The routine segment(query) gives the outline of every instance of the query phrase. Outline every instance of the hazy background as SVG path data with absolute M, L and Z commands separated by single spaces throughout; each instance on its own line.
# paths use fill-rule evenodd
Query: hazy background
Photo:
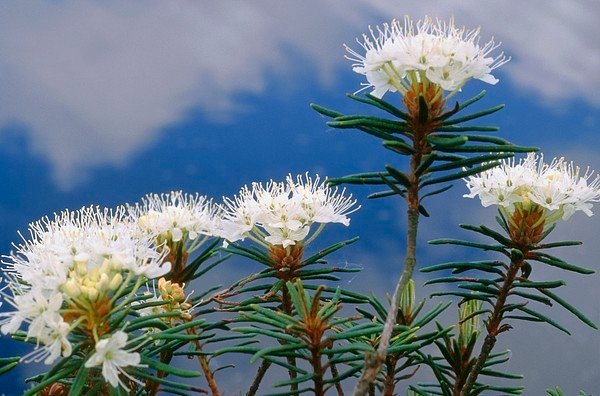
M 465 98 L 484 88 L 489 92 L 478 108 L 506 102 L 507 109 L 488 118 L 486 122 L 501 126 L 501 135 L 519 144 L 540 146 L 548 156 L 562 155 L 600 170 L 600 117 L 600 3 L 596 1 L 385 1 L 365 0 L 297 1 L 253 1 L 35 2 L 2 2 L 0 8 L 0 250 L 5 255 L 27 223 L 52 212 L 92 204 L 111 206 L 136 200 L 145 193 L 181 189 L 217 197 L 232 194 L 243 184 L 308 171 L 333 176 L 377 169 L 397 159 L 382 150 L 377 140 L 354 131 L 333 131 L 307 105 L 312 101 L 350 113 L 369 110 L 345 98 L 344 93 L 356 91 L 363 79 L 351 71 L 350 63 L 343 58 L 342 42 L 350 44 L 371 24 L 379 24 L 404 15 L 454 17 L 458 23 L 473 27 L 481 25 L 483 40 L 494 36 L 514 59 L 497 73 L 501 83 L 493 87 L 474 81 L 459 98 Z M 571 338 L 546 325 L 517 323 L 517 328 L 502 337 L 502 346 L 513 350 L 512 371 L 525 373 L 526 395 L 541 395 L 546 387 L 559 384 L 570 396 L 580 389 L 600 393 L 600 335 L 558 307 L 551 314 L 573 331 Z M 383 292 L 393 289 L 403 251 L 404 214 L 402 204 L 393 199 L 364 202 L 369 189 L 351 188 L 364 207 L 352 216 L 351 228 L 330 227 L 321 244 L 360 235 L 361 241 L 330 258 L 333 263 L 362 267 L 362 273 L 344 280 L 357 290 Z M 444 247 L 425 248 L 429 238 L 461 235 L 457 223 L 493 223 L 494 210 L 483 210 L 477 202 L 460 198 L 466 189 L 459 183 L 443 198 L 433 199 L 428 208 L 433 216 L 421 222 L 419 266 L 460 258 L 466 251 Z M 585 247 L 559 252 L 576 263 L 598 269 L 600 216 L 576 215 L 569 223 L 561 224 L 554 238 L 583 239 Z M 567 277 L 568 286 L 560 293 L 596 321 L 600 322 L 598 275 Z M 22 379 L 37 369 L 26 365 L 0 378 L 0 393 L 20 395 Z M 228 395 L 242 390 L 255 369 L 241 368 L 221 374 Z M 242 259 L 226 263 L 228 275 L 241 275 L 256 267 Z M 7 356 L 24 351 L 6 338 L 0 339 L 0 355 Z M 534 267 L 534 277 L 554 279 L 563 275 L 540 265 Z M 206 282 L 225 283 L 230 279 L 217 272 Z M 422 298 L 434 289 L 419 289 Z

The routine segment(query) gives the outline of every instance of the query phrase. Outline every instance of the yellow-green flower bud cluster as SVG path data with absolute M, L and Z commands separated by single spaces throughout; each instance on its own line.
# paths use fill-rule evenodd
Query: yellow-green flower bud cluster
M 89 268 L 90 261 L 88 255 L 79 255 L 74 258 L 74 264 L 73 268 L 68 275 L 68 279 L 62 287 L 64 293 L 73 299 L 77 299 L 82 298 L 94 302 L 117 290 L 122 284 L 124 280 L 122 273 L 123 268 L 120 262 L 114 258 L 104 259 L 100 267 Z
M 193 306 L 187 302 L 187 297 L 184 290 L 185 284 L 179 284 L 175 282 L 168 281 L 164 278 L 160 278 L 158 282 L 158 291 L 163 301 L 165 301 L 165 307 L 167 311 L 172 312 L 181 311 L 181 317 L 186 320 L 191 319 L 191 315 L 189 311 Z

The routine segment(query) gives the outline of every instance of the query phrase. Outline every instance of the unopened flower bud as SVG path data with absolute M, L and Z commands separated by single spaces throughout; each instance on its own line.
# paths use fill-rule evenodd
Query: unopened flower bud
M 98 297 L 99 293 L 97 288 L 95 287 L 88 287 L 87 290 L 87 294 L 90 301 L 95 301 Z
M 81 276 L 85 276 L 87 274 L 88 270 L 87 265 L 87 261 L 75 261 L 74 269 L 77 275 Z
M 97 284 L 97 288 L 100 290 L 104 291 L 104 290 L 108 289 L 109 282 L 109 278 L 107 274 L 106 273 L 102 273 L 100 276 L 100 278 Z
M 79 286 L 75 280 L 71 279 L 70 278 L 62 287 L 63 291 L 70 297 L 73 298 L 77 298 L 81 293 Z
M 416 298 L 415 284 L 414 280 L 410 279 L 406 286 L 403 290 L 400 296 L 399 301 L 399 308 L 402 312 L 405 318 L 409 318 L 411 316 Z
M 160 278 L 158 284 L 159 291 L 164 301 L 165 300 L 170 300 L 175 303 L 180 303 L 184 302 L 186 298 L 184 290 L 182 286 L 177 283 L 171 282 L 173 281 L 168 281 L 164 278 Z
M 114 291 L 115 290 L 122 284 L 123 280 L 122 274 L 118 273 L 113 276 L 113 277 L 110 281 L 109 286 L 108 284 L 109 289 Z
M 468 300 L 461 305 L 459 312 L 459 344 L 464 346 L 468 345 L 472 338 L 473 337 L 477 337 L 479 333 L 480 327 L 479 315 L 475 313 L 481 310 L 482 302 L 477 300 Z
M 100 276 L 101 274 L 98 268 L 93 268 L 89 273 L 88 277 L 91 282 L 99 282 L 100 280 Z
M 190 320 L 192 319 L 192 315 L 189 312 L 185 311 L 183 313 L 182 311 L 181 318 L 185 320 Z

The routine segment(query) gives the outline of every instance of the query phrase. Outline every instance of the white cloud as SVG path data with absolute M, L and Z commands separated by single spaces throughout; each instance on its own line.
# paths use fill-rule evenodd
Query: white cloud
M 381 22 L 402 14 L 447 16 L 453 14 L 460 23 L 484 26 L 484 34 L 492 32 L 506 43 L 515 60 L 506 68 L 515 82 L 550 99 L 580 97 L 598 105 L 600 50 L 596 39 L 600 33 L 598 2 L 592 0 L 576 2 L 510 1 L 481 3 L 475 0 L 402 3 L 376 0 L 283 2 L 262 0 L 251 2 L 148 1 L 144 2 L 71 2 L 3 3 L 0 7 L 0 125 L 14 122 L 22 124 L 29 133 L 32 149 L 51 163 L 55 180 L 63 187 L 70 187 L 92 167 L 105 164 L 119 165 L 154 142 L 164 127 L 182 120 L 189 109 L 197 106 L 216 118 L 234 110 L 235 94 L 242 92 L 261 94 L 264 90 L 269 73 L 275 73 L 283 85 L 299 70 L 289 49 L 301 53 L 319 73 L 320 82 L 333 81 L 335 69 L 343 64 L 341 43 L 364 31 L 367 24 Z

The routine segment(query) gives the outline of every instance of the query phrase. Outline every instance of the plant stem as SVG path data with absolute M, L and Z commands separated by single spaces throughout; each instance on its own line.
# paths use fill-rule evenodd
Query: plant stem
M 507 272 L 495 303 L 493 311 L 487 321 L 487 334 L 476 361 L 468 376 L 464 386 L 458 396 L 468 396 L 477 379 L 479 374 L 483 368 L 488 357 L 495 345 L 497 336 L 502 332 L 511 328 L 507 325 L 501 326 L 503 318 L 504 308 L 506 304 L 506 300 L 514 282 L 518 271 L 522 266 L 524 261 L 523 258 L 512 260 Z
M 267 361 L 268 360 L 263 360 L 257 372 L 252 384 L 250 388 L 246 394 L 246 396 L 254 396 L 258 390 L 259 386 L 265 375 L 268 369 L 271 365 L 271 362 Z
M 384 386 L 383 395 L 386 396 L 393 396 L 395 389 L 395 378 L 396 364 L 397 360 L 392 356 L 388 356 L 386 360 L 386 374 L 384 382 Z
M 284 286 L 282 289 L 282 308 L 284 312 L 288 315 L 293 316 L 292 307 L 292 303 L 287 288 Z M 297 378 L 297 374 L 294 370 L 288 369 L 288 374 L 291 381 Z M 287 356 L 287 363 L 295 367 L 296 365 L 296 359 L 291 356 Z M 289 385 L 292 392 L 298 392 L 298 383 L 293 383 Z M 281 341 L 282 345 L 286 341 Z
M 310 348 L 311 356 L 310 362 L 313 368 L 313 374 L 314 392 L 315 396 L 322 396 L 325 394 L 324 389 L 324 371 L 322 363 L 322 359 L 320 345 L 316 345 Z
M 369 390 L 369 385 L 375 381 L 376 377 L 385 361 L 389 345 L 396 319 L 399 306 L 399 297 L 411 278 L 416 264 L 416 243 L 419 215 L 418 207 L 419 203 L 418 192 L 418 185 L 410 187 L 408 191 L 408 211 L 407 246 L 403 272 L 397 284 L 391 300 L 391 304 L 380 340 L 379 346 L 376 353 L 368 354 L 365 359 L 365 366 L 362 374 L 354 390 L 353 396 L 364 396 Z M 417 165 L 413 165 L 415 170 Z M 412 174 L 414 177 L 414 170 Z
M 339 373 L 335 364 L 330 362 L 330 368 L 332 375 L 334 378 L 339 376 Z M 340 382 L 338 381 L 335 382 L 335 387 L 338 394 L 338 396 L 344 396 L 344 393 Z
M 220 392 L 217 384 L 215 380 L 214 375 L 210 368 L 208 360 L 207 361 L 206 356 L 198 354 L 197 357 L 201 368 L 205 376 L 210 389 L 213 396 L 220 396 Z M 196 351 L 199 352 L 202 350 L 202 346 L 198 339 L 193 341 L 196 347 Z M 192 327 L 187 330 L 188 334 L 193 335 L 197 334 L 194 327 Z
M 410 101 L 405 94 L 403 101 L 406 106 L 411 118 L 410 122 L 412 131 L 412 145 L 414 150 L 410 157 L 410 172 L 408 176 L 409 182 L 406 188 L 407 218 L 407 243 L 403 271 L 394 291 L 377 352 L 366 355 L 362 374 L 353 392 L 353 396 L 365 396 L 369 390 L 369 385 L 374 383 L 382 365 L 386 360 L 387 352 L 396 322 L 399 305 L 399 299 L 412 276 L 416 263 L 416 248 L 420 200 L 419 194 L 420 188 L 420 177 L 424 172 L 417 173 L 424 156 L 432 150 L 427 140 L 428 135 L 433 132 L 437 124 L 434 120 L 444 106 L 443 98 L 434 98 L 422 108 L 422 100 L 423 92 L 418 92 L 416 97 L 418 106 L 409 105 Z

